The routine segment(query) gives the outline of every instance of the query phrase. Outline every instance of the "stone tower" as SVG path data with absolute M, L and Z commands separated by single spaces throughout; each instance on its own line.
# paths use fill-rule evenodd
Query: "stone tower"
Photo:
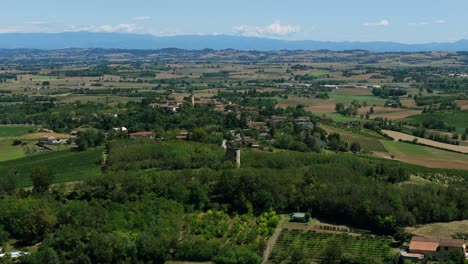
M 226 149 L 226 156 L 227 160 L 229 160 L 235 163 L 237 168 L 239 168 L 241 164 L 241 159 L 240 161 L 241 153 L 240 149 L 232 146 L 227 145 L 229 146 Z
M 193 94 L 190 95 L 190 101 L 193 108 L 195 105 L 195 98 Z

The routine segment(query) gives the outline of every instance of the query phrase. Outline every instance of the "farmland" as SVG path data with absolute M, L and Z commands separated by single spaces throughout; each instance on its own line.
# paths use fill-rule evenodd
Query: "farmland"
M 34 130 L 34 127 L 30 126 L 0 126 L 0 138 L 3 137 L 16 137 L 21 136 L 25 134 L 29 133 Z
M 98 148 L 83 152 L 73 152 L 69 150 L 65 150 L 46 153 L 39 155 L 34 155 L 13 160 L 0 162 L 0 177 L 5 177 L 10 173 L 14 173 L 15 183 L 19 187 L 31 186 L 30 173 L 33 168 L 40 166 L 46 166 L 50 168 L 54 176 L 54 182 L 57 183 L 80 180 L 86 179 L 93 176 L 99 175 L 100 171 L 99 166 L 99 162 L 101 157 L 102 149 Z
M 355 142 L 359 143 L 364 151 L 371 152 L 386 152 L 385 148 L 381 141 L 383 137 L 376 133 L 368 130 L 362 129 L 354 130 L 356 131 L 347 130 L 343 128 L 339 128 L 328 126 L 323 126 L 326 131 L 330 134 L 332 133 L 336 133 L 340 134 L 342 140 L 350 145 Z
M 382 260 L 391 254 L 390 241 L 383 238 L 374 238 L 362 236 L 353 236 L 346 234 L 336 234 L 322 233 L 310 231 L 305 232 L 296 230 L 283 230 L 280 235 L 269 259 L 268 263 L 288 263 L 286 260 L 290 254 L 304 256 L 305 259 L 319 259 L 324 257 L 331 248 L 336 251 L 341 252 L 337 254 L 345 254 L 349 257 L 356 259 L 363 258 L 371 260 Z
M 0 246 L 9 251 L 25 249 L 31 252 L 31 263 L 48 263 L 55 259 L 68 263 L 188 263 L 261 263 L 262 256 L 271 263 L 308 263 L 312 262 L 379 263 L 389 256 L 395 262 L 396 242 L 409 242 L 403 227 L 440 222 L 459 222 L 467 218 L 466 201 L 468 173 L 468 155 L 433 147 L 390 140 L 381 133 L 413 139 L 412 134 L 434 138 L 430 143 L 437 146 L 433 135 L 440 133 L 453 149 L 466 140 L 463 129 L 465 114 L 453 102 L 464 104 L 466 91 L 454 89 L 465 85 L 463 78 L 448 77 L 453 70 L 466 71 L 462 63 L 468 59 L 468 53 L 370 53 L 358 50 L 344 52 L 199 50 L 93 50 L 69 49 L 57 51 L 0 51 L 0 158 Z M 291 212 L 309 213 L 313 220 L 307 223 L 283 223 Z M 72 134 L 73 141 L 58 146 L 56 141 L 37 144 L 39 138 L 47 136 L 68 140 Z M 447 125 L 423 120 L 433 115 L 456 127 L 457 134 Z
M 387 158 L 424 166 L 434 168 L 466 169 L 468 166 L 468 157 L 467 155 L 419 145 L 403 142 L 382 141 L 381 141 L 387 151 L 387 153 L 374 153 L 375 156 Z
M 429 118 L 440 120 L 442 120 L 450 126 L 455 126 L 457 131 L 457 132 L 462 133 L 467 129 L 468 129 L 468 111 L 440 111 L 442 112 L 428 113 L 418 115 L 414 115 L 410 117 L 410 119 L 415 121 L 422 122 L 426 119 Z
M 463 153 L 468 153 L 468 147 L 464 146 L 460 146 L 442 143 L 427 139 L 419 137 L 417 137 L 403 133 L 399 132 L 386 130 L 382 130 L 382 132 L 393 138 L 398 141 L 398 140 L 413 141 L 416 137 L 418 143 L 428 146 L 432 146 L 443 149 L 455 151 Z

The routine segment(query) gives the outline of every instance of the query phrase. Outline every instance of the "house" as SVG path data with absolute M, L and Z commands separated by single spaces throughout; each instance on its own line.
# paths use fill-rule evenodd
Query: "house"
M 322 123 L 332 123 L 333 121 L 331 118 L 327 117 L 321 117 L 320 120 Z
M 38 139 L 39 144 L 56 145 L 58 145 L 62 143 L 62 141 L 57 139 L 53 136 L 49 135 L 50 136 L 44 136 Z
M 455 250 L 462 252 L 466 257 L 466 245 L 464 239 L 436 239 L 432 238 L 422 237 L 414 236 L 416 237 L 412 237 L 408 250 L 409 253 L 416 254 L 422 254 L 426 258 L 430 260 L 447 260 L 450 256 L 450 251 Z
M 164 104 L 152 103 L 154 104 L 150 104 L 149 106 L 154 109 L 162 109 L 168 112 L 177 112 L 177 111 L 179 107 L 177 106 L 172 105 L 168 104 Z
M 248 136 L 244 136 L 241 141 L 242 145 L 242 146 L 247 147 L 251 147 L 256 144 L 256 142 L 255 138 Z
M 129 138 L 134 139 L 154 139 L 155 137 L 155 133 L 153 132 L 134 132 L 136 133 L 131 133 L 129 134 Z
M 305 127 L 306 128 L 313 128 L 314 126 L 312 122 L 308 121 L 304 122 L 297 122 L 296 125 Z
M 267 123 L 265 122 L 260 122 L 248 121 L 246 125 L 248 125 L 246 126 L 252 129 L 262 129 L 267 127 Z
M 271 138 L 270 134 L 268 133 L 260 133 L 258 137 L 259 140 L 270 140 Z

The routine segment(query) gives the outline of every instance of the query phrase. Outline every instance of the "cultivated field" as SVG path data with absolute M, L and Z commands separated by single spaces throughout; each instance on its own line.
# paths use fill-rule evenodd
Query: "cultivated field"
M 71 181 L 82 180 L 92 176 L 100 175 L 99 161 L 101 160 L 102 148 L 95 148 L 82 152 L 75 152 L 67 150 L 51 152 L 40 155 L 34 155 L 18 159 L 0 162 L 0 177 L 4 177 L 11 172 L 15 173 L 15 179 L 18 187 L 25 187 L 31 185 L 30 174 L 31 169 L 40 166 L 47 166 L 52 172 L 54 176 L 54 182 L 58 183 Z
M 368 257 L 376 259 L 382 259 L 390 254 L 390 241 L 380 238 L 375 238 L 360 236 L 353 236 L 345 234 L 333 234 L 293 230 L 283 230 L 280 235 L 274 247 L 269 259 L 268 263 L 288 263 L 285 256 L 290 256 L 296 252 L 302 252 L 308 259 L 319 259 L 328 247 L 334 247 L 342 252 L 356 257 L 364 254 Z
M 384 146 L 379 138 L 383 138 L 374 132 L 363 129 L 359 131 L 348 131 L 344 129 L 328 126 L 321 126 L 326 130 L 328 134 L 337 133 L 341 135 L 341 140 L 349 144 L 349 145 L 355 142 L 359 143 L 364 151 L 371 152 L 387 152 Z
M 416 138 L 418 143 L 439 148 L 466 153 L 468 154 L 468 147 L 466 146 L 453 145 L 439 142 L 423 138 L 417 137 L 403 133 L 394 131 L 386 130 L 382 130 L 382 132 L 393 138 L 396 141 L 400 140 L 411 141 Z

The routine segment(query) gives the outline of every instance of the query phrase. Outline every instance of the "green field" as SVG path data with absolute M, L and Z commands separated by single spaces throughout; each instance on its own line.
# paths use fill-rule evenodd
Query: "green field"
M 339 94 L 331 92 L 332 93 L 329 93 L 330 98 L 336 103 L 340 102 L 346 105 L 348 105 L 354 100 L 356 100 L 360 102 L 360 103 L 365 102 L 369 105 L 383 106 L 384 104 L 387 100 L 371 95 L 357 95 L 343 94 Z
M 457 132 L 461 133 L 465 131 L 466 128 L 468 128 L 468 111 L 439 111 L 441 112 L 427 113 L 410 116 L 409 119 L 419 122 L 423 122 L 426 118 L 430 117 L 439 120 L 443 120 L 450 126 L 454 126 L 457 128 Z
M 424 146 L 403 142 L 397 142 L 393 141 L 381 140 L 382 143 L 387 150 L 389 152 L 393 154 L 400 155 L 406 155 L 426 157 L 443 159 L 448 160 L 461 160 L 468 161 L 468 155 L 452 152 Z
M 330 74 L 330 72 L 325 70 L 315 69 L 311 71 L 310 70 L 309 75 L 317 78 L 323 77 L 325 75 Z
M 30 126 L 0 126 L 0 137 L 15 137 L 30 133 L 31 130 L 34 130 L 34 127 Z
M 383 238 L 375 238 L 360 236 L 353 236 L 346 234 L 334 234 L 313 232 L 307 231 L 307 232 L 296 230 L 283 230 L 280 235 L 274 247 L 268 263 L 290 263 L 288 262 L 284 262 L 284 256 L 291 256 L 291 253 L 298 250 L 303 251 L 305 256 L 310 259 L 315 259 L 320 258 L 328 247 L 338 247 L 344 254 L 356 257 L 365 256 L 366 258 L 379 259 L 381 260 L 391 253 L 390 243 L 391 242 Z
M 16 159 L 21 158 L 25 156 L 24 152 L 21 146 L 12 146 L 12 140 L 10 139 L 4 138 L 0 138 L 0 162 L 3 161 Z
M 34 168 L 40 166 L 47 166 L 54 173 L 54 182 L 57 183 L 71 181 L 82 180 L 92 176 L 99 175 L 100 171 L 99 163 L 101 156 L 102 148 L 96 148 L 83 152 L 75 152 L 68 150 L 59 151 L 47 153 L 40 155 L 36 155 L 8 161 L 0 162 L 0 177 L 3 177 L 11 171 L 16 171 L 16 183 L 18 187 L 26 187 L 31 185 L 30 176 L 30 171 Z
M 344 116 L 340 114 L 336 113 L 322 113 L 319 115 L 324 116 L 331 118 L 333 121 L 337 122 L 354 121 L 359 121 L 364 122 L 369 120 L 359 118 L 359 117 Z

